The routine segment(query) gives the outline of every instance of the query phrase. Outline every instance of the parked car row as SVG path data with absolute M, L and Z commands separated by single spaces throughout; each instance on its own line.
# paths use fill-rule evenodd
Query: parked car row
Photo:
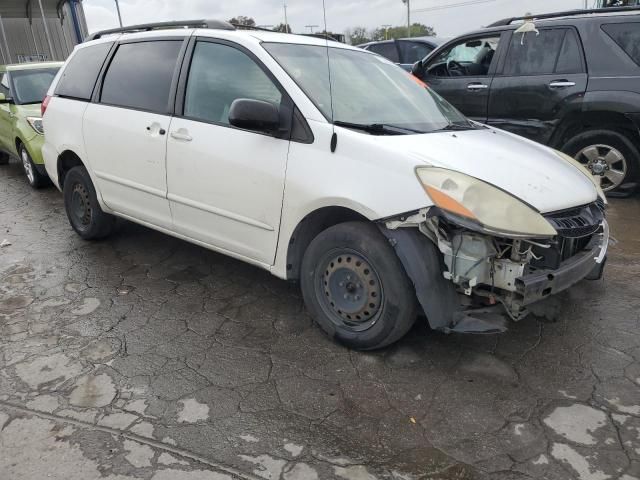
M 560 150 L 575 158 L 589 169 L 593 175 L 601 177 L 602 187 L 606 192 L 632 192 L 640 179 L 640 50 L 640 7 L 564 12 L 537 16 L 534 24 L 531 19 L 511 18 L 500 21 L 486 28 L 463 35 L 445 43 L 414 65 L 412 72 L 470 118 L 517 134 Z
M 42 149 L 47 174 L 63 195 L 69 223 L 84 240 L 101 239 L 110 233 L 118 216 L 264 268 L 283 279 L 299 282 L 307 308 L 320 327 L 335 340 L 355 349 L 375 349 L 395 342 L 408 332 L 421 309 L 431 328 L 445 332 L 504 331 L 503 314 L 517 321 L 527 316 L 530 304 L 566 289 L 585 278 L 600 278 L 606 261 L 609 233 L 605 215 L 606 198 L 594 176 L 571 157 L 521 137 L 469 120 L 434 91 L 380 55 L 327 40 L 269 32 L 236 30 L 226 23 L 197 21 L 132 27 L 97 33 L 76 49 L 53 81 L 42 106 L 45 141 Z

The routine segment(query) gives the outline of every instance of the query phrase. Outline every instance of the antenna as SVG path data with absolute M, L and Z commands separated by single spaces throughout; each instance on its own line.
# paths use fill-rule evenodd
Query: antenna
M 333 102 L 332 83 L 331 72 L 330 59 L 328 39 L 328 32 L 326 16 L 326 7 L 325 0 L 322 0 L 323 8 L 323 14 L 325 37 L 326 50 L 327 58 L 328 76 L 329 82 L 330 104 L 331 115 L 332 131 L 332 135 L 330 144 L 331 152 L 335 152 L 337 145 L 337 135 L 335 131 L 334 116 Z

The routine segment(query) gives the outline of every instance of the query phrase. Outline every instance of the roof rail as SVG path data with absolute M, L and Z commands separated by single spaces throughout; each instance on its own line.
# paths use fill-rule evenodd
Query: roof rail
M 173 28 L 204 28 L 228 30 L 235 30 L 235 27 L 226 21 L 214 20 L 182 20 L 180 21 L 173 21 L 141 24 L 99 31 L 89 35 L 84 41 L 88 41 L 98 39 L 106 35 L 120 33 L 127 33 L 149 31 Z
M 281 33 L 274 30 L 262 27 L 250 25 L 241 24 L 237 23 L 231 23 L 229 24 L 236 28 L 234 29 L 245 30 L 253 30 L 271 32 Z
M 636 6 L 627 6 L 625 7 L 614 7 L 594 9 L 580 9 L 537 15 L 531 15 L 520 17 L 513 17 L 500 20 L 488 26 L 487 28 L 506 26 L 516 21 L 531 19 L 539 20 L 587 14 L 609 13 L 633 11 L 640 11 L 640 7 Z

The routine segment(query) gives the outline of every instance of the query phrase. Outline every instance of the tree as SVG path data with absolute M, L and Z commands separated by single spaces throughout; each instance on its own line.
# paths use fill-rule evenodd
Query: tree
M 382 27 L 375 30 L 372 35 L 372 40 L 381 40 L 390 39 L 407 38 L 407 26 L 397 26 L 386 29 Z M 413 23 L 411 26 L 411 37 L 426 36 L 435 36 L 436 34 L 435 30 L 431 27 L 420 23 Z
M 289 24 L 285 25 L 284 23 L 280 23 L 273 28 L 273 30 L 277 32 L 288 33 L 292 33 L 292 30 Z
M 354 27 L 347 32 L 350 37 L 350 41 L 352 45 L 357 45 L 361 44 L 366 43 L 372 40 L 371 36 L 368 33 L 366 27 Z
M 234 24 L 240 25 L 249 26 L 251 27 L 256 25 L 256 23 L 254 19 L 250 17 L 244 16 L 236 16 L 229 20 L 229 23 Z

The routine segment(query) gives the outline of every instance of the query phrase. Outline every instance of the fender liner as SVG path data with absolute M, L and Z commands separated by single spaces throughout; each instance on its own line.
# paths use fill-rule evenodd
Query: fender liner
M 442 257 L 434 244 L 417 229 L 413 228 L 400 228 L 393 230 L 387 228 L 382 224 L 378 224 L 381 231 L 389 241 L 405 269 L 415 288 L 417 298 L 423 310 L 432 329 L 446 331 L 453 326 L 458 315 L 462 310 L 462 306 L 454 285 L 443 277 L 444 268 Z

